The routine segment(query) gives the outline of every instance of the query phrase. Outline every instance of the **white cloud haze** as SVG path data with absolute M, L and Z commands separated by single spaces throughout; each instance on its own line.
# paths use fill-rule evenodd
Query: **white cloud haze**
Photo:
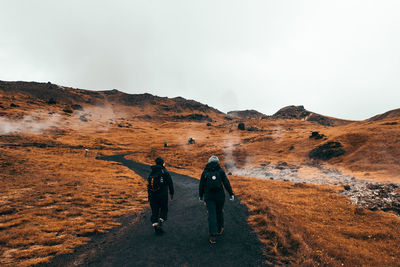
M 99 1 L 1 0 L 0 5 L 0 80 L 50 81 L 62 85 L 91 89 L 117 89 L 130 93 L 150 93 L 168 97 L 181 96 L 208 104 L 225 112 L 237 109 L 256 109 L 267 114 L 272 114 L 282 107 L 290 104 L 303 105 L 309 110 L 326 115 L 349 119 L 364 119 L 391 109 L 399 108 L 400 90 L 400 2 L 396 0 L 374 1 L 339 0 L 335 1 L 287 1 L 253 0 L 245 1 L 223 0 L 217 1 L 171 0 Z

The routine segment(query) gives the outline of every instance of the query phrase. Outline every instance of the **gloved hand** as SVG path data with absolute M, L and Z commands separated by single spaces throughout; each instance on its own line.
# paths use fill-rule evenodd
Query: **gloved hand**
M 230 201 L 234 201 L 235 198 L 234 195 L 231 195 L 230 197 Z

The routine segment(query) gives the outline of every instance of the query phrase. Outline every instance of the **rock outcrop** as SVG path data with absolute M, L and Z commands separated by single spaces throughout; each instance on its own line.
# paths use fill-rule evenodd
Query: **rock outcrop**
M 345 149 L 344 151 L 342 144 L 339 142 L 331 141 L 326 143 L 311 150 L 309 154 L 309 157 L 313 159 L 328 160 L 334 157 L 337 157 L 342 155 L 345 154 Z
M 270 118 L 275 119 L 294 119 L 314 122 L 326 126 L 333 126 L 345 124 L 349 123 L 350 121 L 343 120 L 325 116 L 306 110 L 303 105 L 297 106 L 292 105 L 283 108 L 270 117 Z
M 310 134 L 309 138 L 312 139 L 318 140 L 324 138 L 325 136 L 324 134 L 320 134 L 318 131 L 313 131 L 311 135 Z
M 257 118 L 261 118 L 266 117 L 266 115 L 255 110 L 242 110 L 238 111 L 229 111 L 227 114 L 227 116 L 233 119 L 239 119 L 244 120 Z

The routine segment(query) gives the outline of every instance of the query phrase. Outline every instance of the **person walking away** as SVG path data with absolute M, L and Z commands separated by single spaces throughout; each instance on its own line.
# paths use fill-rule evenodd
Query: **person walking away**
M 234 195 L 229 181 L 224 170 L 219 166 L 219 160 L 217 156 L 211 156 L 208 161 L 202 174 L 199 185 L 199 199 L 206 202 L 206 206 L 208 211 L 208 215 L 209 233 L 210 234 L 209 241 L 212 245 L 216 243 L 216 235 L 222 235 L 224 228 L 224 221 L 223 210 L 225 199 L 224 187 L 230 196 L 230 200 L 234 201 Z
M 168 190 L 171 201 L 173 200 L 174 190 L 173 182 L 171 176 L 165 167 L 165 162 L 160 156 L 154 160 L 157 165 L 151 166 L 151 172 L 148 177 L 148 197 L 150 204 L 152 213 L 151 218 L 151 222 L 157 235 L 165 233 L 162 227 L 162 223 L 167 220 L 168 206 Z

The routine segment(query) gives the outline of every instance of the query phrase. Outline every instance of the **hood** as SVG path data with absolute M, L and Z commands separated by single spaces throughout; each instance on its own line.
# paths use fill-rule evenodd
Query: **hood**
M 152 167 L 151 165 L 152 172 L 156 172 L 160 171 L 165 167 L 158 165 L 153 165 Z
M 218 162 L 211 162 L 207 164 L 205 168 L 206 170 L 213 171 L 221 169 L 221 168 Z

